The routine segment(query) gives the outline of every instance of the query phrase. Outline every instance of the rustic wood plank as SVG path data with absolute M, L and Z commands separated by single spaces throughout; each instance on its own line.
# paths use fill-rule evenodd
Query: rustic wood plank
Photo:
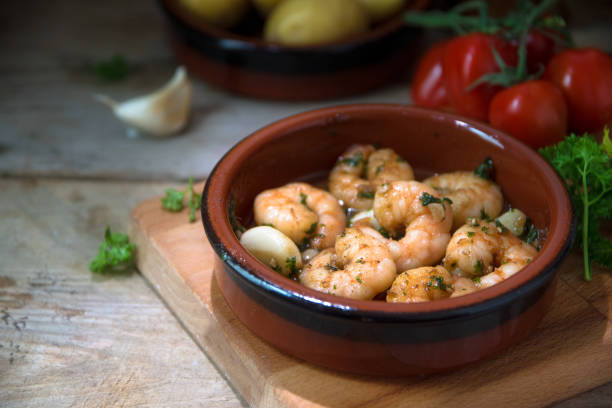
M 130 209 L 138 202 L 172 185 L 165 183 L 106 183 L 6 180 L 0 180 L 0 337 L 0 407 L 107 407 L 111 406 L 192 407 L 241 407 L 241 403 L 226 382 L 138 273 L 114 277 L 94 275 L 88 269 L 89 260 L 95 255 L 107 224 L 117 231 L 126 231 Z
M 139 268 L 206 351 L 222 368 L 244 398 L 253 406 L 280 407 L 308 406 L 381 407 L 407 404 L 416 407 L 452 405 L 461 406 L 541 406 L 562 400 L 612 380 L 612 322 L 585 298 L 578 295 L 577 289 L 567 282 L 576 272 L 575 263 L 580 254 L 573 252 L 562 269 L 553 308 L 531 336 L 499 357 L 473 365 L 453 373 L 428 377 L 404 378 L 379 378 L 345 375 L 316 367 L 280 353 L 251 334 L 234 316 L 219 291 L 211 269 L 213 254 L 201 228 L 186 224 L 180 216 L 161 212 L 157 199 L 151 199 L 139 205 L 132 215 L 131 233 L 140 248 Z M 612 291 L 603 286 L 605 298 L 612 296 Z

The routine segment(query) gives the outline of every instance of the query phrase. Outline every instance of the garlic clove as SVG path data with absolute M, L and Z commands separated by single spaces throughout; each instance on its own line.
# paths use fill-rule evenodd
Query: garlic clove
M 498 217 L 497 220 L 506 228 L 511 231 L 514 235 L 519 236 L 523 233 L 527 218 L 526 214 L 516 208 L 512 208 Z
M 350 226 L 363 225 L 372 227 L 378 230 L 381 227 L 374 215 L 373 209 L 369 210 L 365 210 L 357 213 L 350 219 L 349 224 Z
M 302 268 L 302 258 L 298 248 L 292 240 L 280 231 L 274 228 L 267 226 L 260 226 L 251 228 L 243 233 L 240 239 L 240 243 L 253 255 L 262 262 L 286 276 L 290 274 L 297 268 Z
M 97 99 L 111 108 L 120 120 L 142 132 L 156 136 L 165 136 L 173 134 L 179 131 L 186 125 L 189 115 L 192 90 L 185 68 L 181 66 L 176 71 L 172 79 L 160 89 L 150 94 L 135 98 L 119 103 L 104 95 L 96 95 Z

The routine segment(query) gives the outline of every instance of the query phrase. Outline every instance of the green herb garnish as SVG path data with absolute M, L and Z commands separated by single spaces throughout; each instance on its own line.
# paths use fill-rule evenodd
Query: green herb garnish
M 373 199 L 375 194 L 373 191 L 368 191 L 364 192 L 359 192 L 358 194 L 358 198 L 367 199 Z
M 185 193 L 178 191 L 174 189 L 167 189 L 165 196 L 161 198 L 161 201 L 163 209 L 174 212 L 180 212 L 184 208 L 183 203 Z
M 326 268 L 331 271 L 336 271 L 340 269 L 338 268 L 334 265 L 330 263 L 329 263 L 325 265 Z
M 472 237 L 475 235 L 475 232 L 471 231 L 468 231 L 467 234 L 467 236 L 471 238 Z
M 426 290 L 437 288 L 443 291 L 448 291 L 452 289 L 452 285 L 448 284 L 445 283 L 443 277 L 435 275 L 431 275 L 429 281 L 426 286 Z
M 120 55 L 116 54 L 107 60 L 101 61 L 93 65 L 93 69 L 97 76 L 104 80 L 109 81 L 116 81 L 124 79 L 129 73 L 129 68 L 125 58 Z
M 110 227 L 106 226 L 104 242 L 100 246 L 96 258 L 90 264 L 90 271 L 103 274 L 108 273 L 121 273 L 130 270 L 134 265 L 133 255 L 135 250 L 135 245 L 129 242 L 128 235 L 121 233 L 111 233 Z
M 578 217 L 578 226 L 577 231 L 581 239 L 577 240 L 579 244 L 583 249 L 584 267 L 584 278 L 589 282 L 592 278 L 591 265 L 592 261 L 609 268 L 612 268 L 612 243 L 599 233 L 600 220 L 612 219 L 612 171 L 610 158 L 602 146 L 588 133 L 581 137 L 572 134 L 559 143 L 539 150 L 540 154 L 546 158 L 557 171 L 565 183 Z M 610 133 L 607 126 L 604 130 L 604 137 Z
M 492 174 L 493 168 L 493 162 L 491 158 L 490 157 L 486 157 L 482 163 L 474 170 L 474 174 L 484 179 L 490 180 Z
M 474 265 L 474 271 L 476 274 L 481 275 L 483 271 L 483 267 L 484 267 L 483 263 L 481 260 L 477 260 Z
M 359 152 L 354 156 L 353 157 L 341 158 L 337 161 L 343 164 L 347 164 L 352 167 L 355 167 L 361 164 L 365 163 L 363 156 L 361 152 Z
M 190 208 L 189 219 L 190 222 L 196 222 L 196 211 L 200 208 L 202 196 L 194 191 L 193 186 L 193 177 L 190 176 L 188 189 L 186 193 L 187 199 L 187 204 Z

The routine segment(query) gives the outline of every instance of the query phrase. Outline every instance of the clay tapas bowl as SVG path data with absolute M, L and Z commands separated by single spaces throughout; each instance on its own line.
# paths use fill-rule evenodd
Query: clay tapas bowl
M 202 204 L 202 219 L 207 236 L 216 254 L 215 275 L 220 289 L 233 312 L 253 333 L 280 350 L 311 363 L 346 372 L 377 375 L 402 375 L 425 374 L 449 370 L 495 355 L 524 338 L 536 327 L 551 304 L 555 287 L 557 269 L 571 247 L 574 231 L 571 203 L 561 181 L 551 167 L 535 152 L 517 140 L 485 124 L 450 114 L 399 105 L 347 105 L 316 110 L 289 117 L 258 130 L 234 146 L 217 164 L 206 184 Z M 499 184 L 509 205 L 524 211 L 546 236 L 538 256 L 517 274 L 494 286 L 468 295 L 431 302 L 402 304 L 348 299 L 315 291 L 277 273 L 260 262 L 241 246 L 233 230 L 240 221 L 250 227 L 254 197 L 260 192 L 298 180 L 314 181 L 324 179 L 346 147 L 356 143 L 370 143 L 392 148 L 412 165 L 418 180 L 434 173 L 473 169 L 489 156 L 494 162 L 494 181 Z
M 232 31 L 216 28 L 197 19 L 177 0 L 159 0 L 169 25 L 170 44 L 177 58 L 189 71 L 211 84 L 232 92 L 256 98 L 293 101 L 330 99 L 360 94 L 392 82 L 408 71 L 419 52 L 421 30 L 404 25 L 401 14 L 390 20 L 379 24 L 366 33 L 343 40 L 316 46 L 300 47 L 285 46 L 265 41 L 261 37 L 262 23 L 254 12 L 249 15 L 244 23 Z M 430 0 L 412 0 L 407 3 L 407 10 L 424 10 Z

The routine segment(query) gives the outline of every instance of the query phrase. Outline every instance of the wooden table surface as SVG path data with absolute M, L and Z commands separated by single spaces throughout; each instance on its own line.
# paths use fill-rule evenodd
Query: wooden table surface
M 93 93 L 103 93 L 121 99 L 145 93 L 166 82 L 176 65 L 165 39 L 163 18 L 154 0 L 86 2 L 71 0 L 53 1 L 36 0 L 25 2 L 6 2 L 0 9 L 0 69 L 5 79 L 0 94 L 0 261 L 0 407 L 25 407 L 172 406 L 237 407 L 245 404 L 138 273 L 111 278 L 90 274 L 87 264 L 95 254 L 107 224 L 115 231 L 126 231 L 130 211 L 143 200 L 180 184 L 191 175 L 204 179 L 218 158 L 235 142 L 266 123 L 309 108 L 349 102 L 408 102 L 407 81 L 358 98 L 312 103 L 263 102 L 234 96 L 194 80 L 193 118 L 185 134 L 169 139 L 128 138 L 122 126 L 105 107 L 92 100 Z M 611 52 L 610 30 L 604 26 L 612 18 L 608 1 L 589 2 L 593 10 L 568 2 L 577 20 L 576 33 L 580 43 L 595 44 Z M 115 53 L 123 54 L 135 69 L 126 80 L 110 85 L 92 75 L 90 65 Z M 555 405 L 559 407 L 612 407 L 612 383 Z

